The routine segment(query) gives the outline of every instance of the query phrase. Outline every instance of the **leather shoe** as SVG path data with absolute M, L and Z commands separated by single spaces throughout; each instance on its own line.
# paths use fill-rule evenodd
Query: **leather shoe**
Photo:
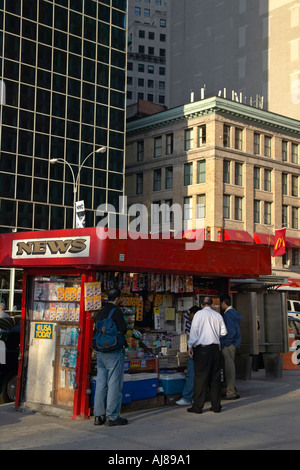
M 215 410 L 212 406 L 210 409 L 210 411 L 216 413 L 220 413 L 221 412 L 221 408 L 223 407 L 220 406 L 219 410 Z
M 105 417 L 97 416 L 95 416 L 94 421 L 94 425 L 103 425 L 105 422 Z
M 227 400 L 233 400 L 241 398 L 239 397 L 241 396 L 237 394 L 234 396 L 225 396 L 224 398 Z
M 192 406 L 192 407 L 187 409 L 187 411 L 191 413 L 202 414 L 202 410 L 201 410 L 197 407 L 196 406 Z

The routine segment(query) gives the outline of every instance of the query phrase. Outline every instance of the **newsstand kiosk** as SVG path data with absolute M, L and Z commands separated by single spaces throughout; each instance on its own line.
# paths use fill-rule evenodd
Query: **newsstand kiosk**
M 0 266 L 23 268 L 23 286 L 19 367 L 15 407 L 31 408 L 51 413 L 53 409 L 67 412 L 74 419 L 78 417 L 89 417 L 90 408 L 89 401 L 92 354 L 91 345 L 94 325 L 93 312 L 99 308 L 105 297 L 105 290 L 117 283 L 124 297 L 123 304 L 128 307 L 128 323 L 142 320 L 146 292 L 151 293 L 155 312 L 155 331 L 159 332 L 163 324 L 164 329 L 173 322 L 175 331 L 180 332 L 182 319 L 177 313 L 179 297 L 183 306 L 186 297 L 195 301 L 195 295 L 213 294 L 216 299 L 229 291 L 229 279 L 255 278 L 271 273 L 270 249 L 266 247 L 249 244 L 232 244 L 204 241 L 202 248 L 191 246 L 196 240 L 178 239 L 155 239 L 134 237 L 125 232 L 94 228 L 53 231 L 0 234 Z M 157 371 L 158 358 L 140 358 L 141 350 L 136 350 L 137 357 L 131 357 L 130 367 L 147 370 L 151 367 Z M 167 340 L 164 336 L 160 345 L 167 346 Z M 129 336 L 129 345 L 133 345 L 135 340 Z

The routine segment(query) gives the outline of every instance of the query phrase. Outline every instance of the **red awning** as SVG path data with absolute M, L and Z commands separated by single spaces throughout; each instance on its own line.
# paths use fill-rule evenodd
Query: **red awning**
M 286 239 L 287 247 L 292 248 L 300 248 L 300 238 L 296 238 L 286 237 Z
M 271 234 L 254 233 L 253 236 L 255 243 L 260 244 L 266 245 L 271 246 L 269 245 L 274 245 L 275 240 L 275 236 Z
M 288 286 L 291 287 L 300 287 L 300 279 L 294 278 L 288 278 Z
M 225 229 L 223 230 L 224 236 L 224 241 L 246 242 L 252 243 L 254 243 L 254 241 L 252 237 L 248 232 L 240 230 Z

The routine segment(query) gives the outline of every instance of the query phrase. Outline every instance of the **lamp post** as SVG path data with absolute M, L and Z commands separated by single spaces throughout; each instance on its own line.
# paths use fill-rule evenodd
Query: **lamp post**
M 87 155 L 87 156 L 84 160 L 79 167 L 78 172 L 76 178 L 75 177 L 73 169 L 69 162 L 62 158 L 54 158 L 50 159 L 50 164 L 60 163 L 64 163 L 67 164 L 70 169 L 72 175 L 73 183 L 73 228 L 75 228 L 76 224 L 76 204 L 77 194 L 78 184 L 80 173 L 81 170 L 88 158 L 94 153 L 103 153 L 108 149 L 104 146 L 101 146 L 101 147 Z

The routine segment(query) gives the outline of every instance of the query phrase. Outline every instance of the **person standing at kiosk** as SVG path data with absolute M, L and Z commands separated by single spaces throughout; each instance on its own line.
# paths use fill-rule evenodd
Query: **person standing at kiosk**
M 124 344 L 118 349 L 107 352 L 97 352 L 97 370 L 96 387 L 94 403 L 94 425 L 101 425 L 112 426 L 119 425 L 124 425 L 128 424 L 128 420 L 120 417 L 120 413 L 122 402 L 122 392 L 124 371 L 125 351 L 124 345 L 126 342 L 124 337 Z M 112 316 L 120 334 L 125 335 L 127 331 L 127 325 L 121 310 L 118 306 L 120 302 L 120 292 L 116 289 L 111 289 L 108 293 L 108 301 L 98 312 L 95 318 L 95 322 L 102 320 L 108 317 L 112 309 L 115 309 Z
M 225 369 L 225 378 L 227 390 L 225 398 L 229 400 L 239 399 L 239 395 L 237 392 L 235 382 L 235 361 L 236 349 L 240 348 L 241 342 L 241 338 L 240 321 L 243 317 L 231 306 L 231 298 L 228 294 L 221 297 L 221 306 L 224 311 L 224 319 L 228 334 L 221 340 L 222 352 L 224 357 Z
M 220 338 L 228 333 L 222 316 L 210 307 L 213 303 L 211 297 L 206 296 L 203 300 L 201 304 L 202 309 L 195 314 L 191 327 L 190 336 L 188 342 L 188 355 L 194 359 L 194 404 L 187 411 L 193 413 L 201 414 L 205 401 L 207 390 L 209 387 L 211 402 L 211 410 L 218 414 L 221 410 L 221 363 Z

